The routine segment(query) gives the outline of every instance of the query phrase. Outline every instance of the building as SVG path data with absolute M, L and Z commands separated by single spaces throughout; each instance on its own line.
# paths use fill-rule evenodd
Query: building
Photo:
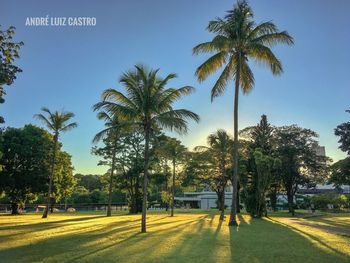
M 175 201 L 176 203 L 180 203 L 184 206 L 191 208 L 209 209 L 218 207 L 217 202 L 218 198 L 216 192 L 208 190 L 204 190 L 200 192 L 184 192 L 184 193 L 182 197 L 175 197 Z M 225 192 L 225 206 L 227 207 L 231 207 L 232 201 L 232 188 L 228 187 Z

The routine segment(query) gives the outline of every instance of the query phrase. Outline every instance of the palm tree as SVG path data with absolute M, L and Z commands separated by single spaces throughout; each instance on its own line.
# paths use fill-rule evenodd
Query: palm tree
M 237 204 L 236 200 L 237 192 L 238 164 L 238 103 L 239 89 L 241 88 L 244 94 L 249 93 L 254 85 L 254 76 L 251 70 L 248 61 L 252 60 L 264 65 L 268 66 L 274 75 L 278 75 L 283 72 L 281 63 L 270 48 L 279 43 L 283 43 L 289 45 L 293 44 L 293 38 L 285 31 L 279 31 L 275 24 L 271 22 L 264 22 L 257 25 L 253 20 L 253 12 L 245 0 L 237 2 L 233 9 L 228 12 L 224 19 L 218 18 L 209 22 L 207 30 L 217 35 L 209 42 L 202 43 L 193 48 L 193 54 L 196 55 L 202 53 L 216 53 L 196 69 L 196 76 L 200 82 L 204 81 L 207 77 L 215 72 L 224 65 L 224 69 L 211 90 L 211 100 L 223 94 L 230 80 L 234 79 L 235 84 L 234 89 L 234 148 L 233 152 L 234 166 L 234 171 L 231 179 L 233 188 L 232 199 L 232 207 L 230 217 L 229 225 L 237 225 L 236 217 L 237 209 Z
M 180 88 L 165 88 L 170 79 L 176 78 L 176 74 L 170 74 L 163 78 L 157 76 L 158 70 L 150 70 L 142 65 L 136 65 L 134 70 L 131 70 L 123 74 L 120 80 L 126 92 L 125 96 L 122 92 L 112 89 L 108 89 L 103 92 L 102 97 L 102 101 L 94 106 L 95 109 L 103 109 L 110 114 L 115 114 L 126 119 L 124 125 L 137 126 L 142 128 L 145 141 L 144 168 L 143 175 L 143 192 L 142 215 L 141 232 L 146 232 L 147 187 L 147 183 L 150 155 L 150 139 L 154 132 L 158 127 L 173 130 L 179 133 L 187 133 L 187 128 L 188 120 L 199 121 L 199 116 L 191 111 L 184 109 L 173 109 L 172 104 L 183 96 L 189 94 L 194 91 L 193 87 L 187 86 Z
M 56 111 L 52 113 L 48 108 L 44 107 L 40 110 L 45 114 L 42 113 L 34 115 L 35 118 L 43 122 L 47 129 L 53 132 L 54 139 L 53 146 L 53 152 L 51 164 L 51 172 L 49 178 L 49 184 L 48 195 L 45 209 L 42 218 L 47 218 L 48 214 L 49 204 L 51 202 L 52 188 L 54 173 L 56 158 L 56 153 L 59 136 L 61 132 L 65 132 L 77 127 L 77 123 L 73 122 L 68 124 L 67 125 L 68 121 L 74 117 L 74 113 L 70 112 L 61 111 L 61 112 Z M 43 115 L 46 114 L 47 116 Z
M 225 196 L 225 190 L 227 182 L 227 176 L 230 166 L 232 166 L 232 149 L 233 141 L 230 137 L 225 130 L 220 129 L 215 132 L 209 135 L 207 139 L 207 143 L 209 147 L 205 146 L 199 146 L 195 147 L 195 151 L 200 151 L 207 154 L 209 157 L 211 169 L 212 172 L 215 177 L 215 185 L 218 196 L 220 215 L 220 220 L 224 220 Z
M 171 217 L 175 216 L 174 215 L 174 203 L 176 179 L 176 169 L 177 161 L 184 157 L 187 151 L 187 149 L 183 144 L 182 146 L 181 141 L 180 141 L 174 138 L 166 137 L 165 145 L 162 145 L 164 155 L 171 161 L 172 165 L 172 190 L 171 199 L 172 197 L 171 204 Z
M 120 134 L 120 128 L 121 122 L 117 115 L 110 116 L 107 112 L 102 111 L 97 114 L 98 119 L 105 121 L 106 128 L 96 134 L 93 140 L 93 143 L 96 143 L 103 139 L 108 139 L 111 144 L 111 158 L 112 156 L 111 165 L 109 183 L 108 203 L 107 210 L 107 217 L 111 216 L 112 188 L 113 190 L 113 178 L 116 165 L 117 144 Z

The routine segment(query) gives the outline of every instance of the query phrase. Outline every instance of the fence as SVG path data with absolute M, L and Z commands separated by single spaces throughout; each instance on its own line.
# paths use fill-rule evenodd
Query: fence
M 67 208 L 73 208 L 77 211 L 106 211 L 107 209 L 108 204 L 106 203 L 85 203 L 83 204 L 55 204 L 54 203 L 53 208 L 58 209 L 58 210 L 63 212 Z M 23 212 L 36 212 L 43 211 L 45 207 L 45 204 L 24 204 L 26 205 L 22 208 Z M 111 206 L 112 211 L 119 211 L 128 210 L 128 206 L 127 203 L 112 203 Z M 0 213 L 10 213 L 12 209 L 11 204 L 0 204 Z

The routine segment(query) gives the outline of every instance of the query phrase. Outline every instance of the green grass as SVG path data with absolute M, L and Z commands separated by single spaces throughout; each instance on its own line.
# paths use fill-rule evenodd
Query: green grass
M 148 233 L 140 234 L 140 215 L 134 215 L 118 214 L 108 218 L 100 213 L 55 214 L 44 220 L 37 214 L 31 214 L 20 216 L 0 216 L 0 262 L 180 262 L 331 262 L 349 262 L 350 254 L 350 236 L 333 233 L 329 226 L 340 231 L 350 228 L 350 215 L 342 214 L 329 215 L 325 214 L 321 216 L 308 218 L 298 218 L 299 221 L 290 220 L 283 214 L 274 214 L 268 219 L 252 219 L 247 215 L 240 215 L 240 227 L 227 227 L 227 219 L 221 224 L 215 211 L 183 211 L 172 218 L 161 212 L 153 212 L 148 215 Z M 323 228 L 326 223 L 328 228 Z

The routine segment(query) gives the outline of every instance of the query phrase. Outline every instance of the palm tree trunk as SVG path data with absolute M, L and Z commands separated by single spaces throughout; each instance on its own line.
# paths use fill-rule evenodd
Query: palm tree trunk
M 49 184 L 48 195 L 46 205 L 42 218 L 47 218 L 48 214 L 49 206 L 51 202 L 52 188 L 54 172 L 55 163 L 56 159 L 56 150 L 58 139 L 58 134 L 55 134 L 54 137 L 53 154 L 52 162 L 51 167 L 51 171 L 49 179 Z
M 237 196 L 237 190 L 238 168 L 238 107 L 239 85 L 239 77 L 240 75 L 238 71 L 236 75 L 235 87 L 234 108 L 234 140 L 233 155 L 234 169 L 231 181 L 232 183 L 232 203 L 230 215 L 229 226 L 236 226 L 238 225 L 237 220 L 237 204 L 236 200 Z
M 173 179 L 172 190 L 172 195 L 171 210 L 171 217 L 175 216 L 174 215 L 174 204 L 175 188 L 175 168 L 176 162 L 175 164 L 175 159 L 173 159 L 173 176 L 172 181 Z
M 148 176 L 149 160 L 149 145 L 150 133 L 150 129 L 147 125 L 147 127 L 145 127 L 145 145 L 144 164 L 143 193 L 142 212 L 141 232 L 144 233 L 146 232 L 146 221 L 147 201 L 147 180 Z
M 116 147 L 114 146 L 112 159 L 111 170 L 109 184 L 109 189 L 108 202 L 107 213 L 107 217 L 110 217 L 111 215 L 111 208 L 112 196 L 113 178 L 115 166 L 115 159 L 116 151 Z

